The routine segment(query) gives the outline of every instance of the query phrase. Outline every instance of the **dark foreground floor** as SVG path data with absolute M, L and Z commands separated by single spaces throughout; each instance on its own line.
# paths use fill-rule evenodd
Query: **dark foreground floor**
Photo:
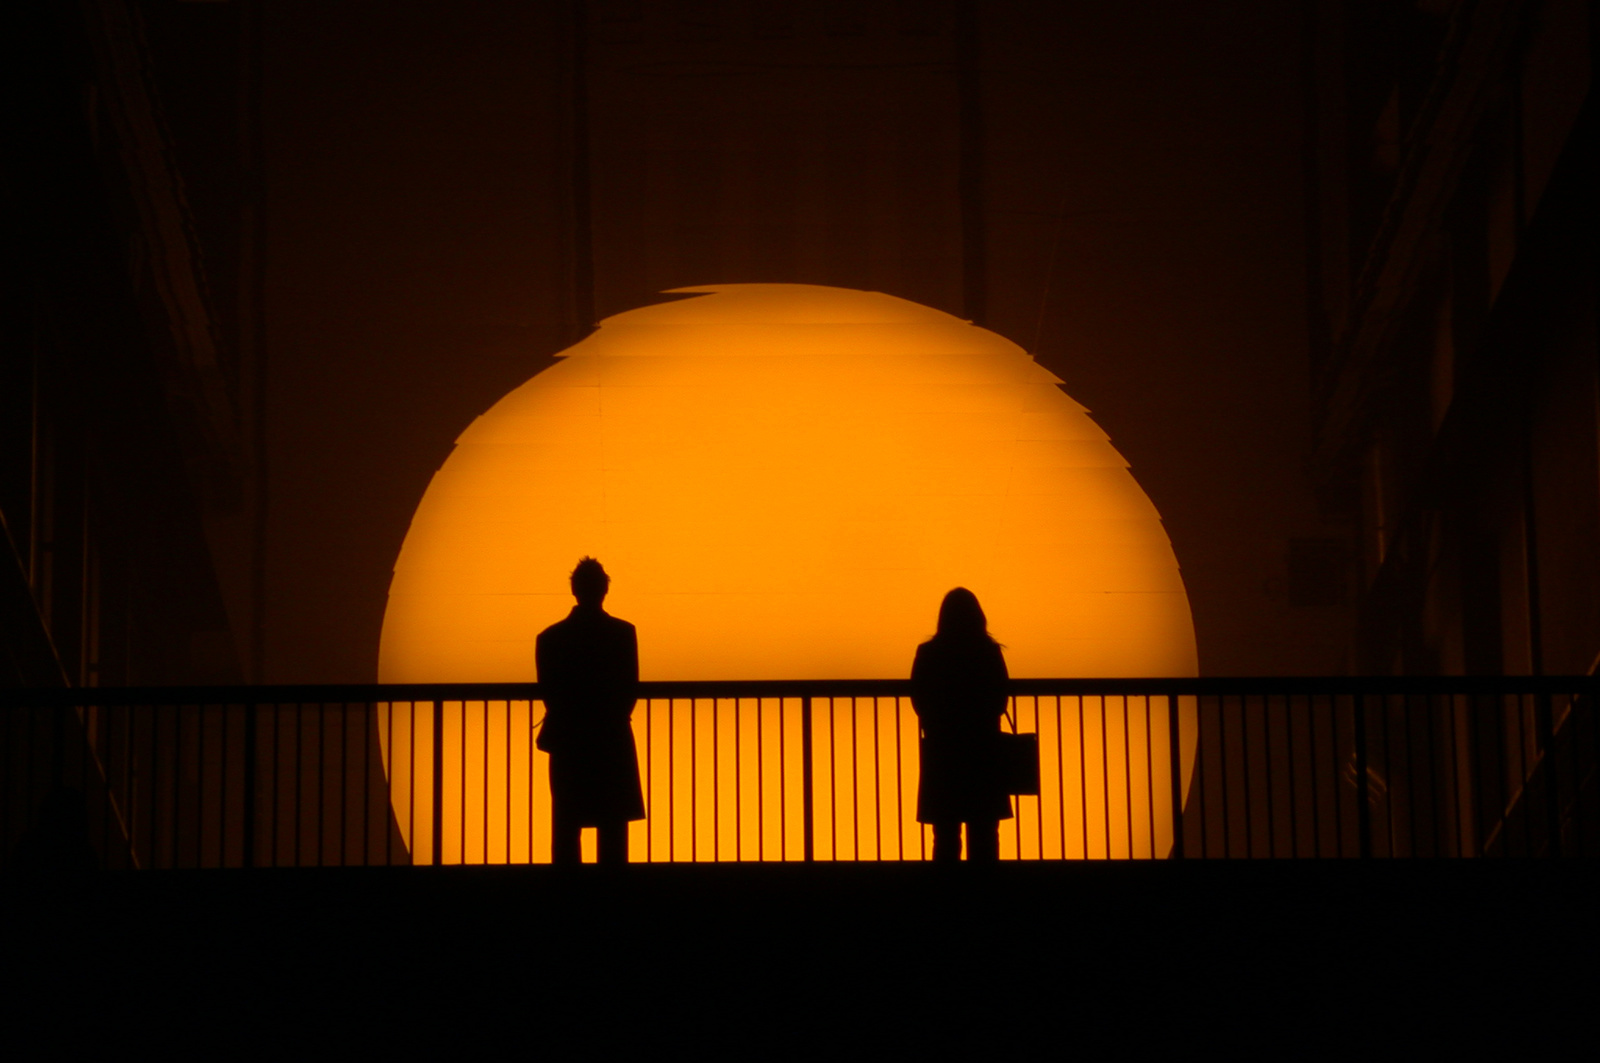
M 14 1046 L 132 1046 L 219 1058 L 433 1055 L 565 1059 L 659 1050 L 759 1057 L 931 1056 L 1121 1058 L 1211 1054 L 1304 1058 L 1408 1055 L 1434 1059 L 1463 1048 L 1502 1048 L 1511 1059 L 1562 1047 L 1591 1052 L 1600 1030 L 1596 975 L 1600 872 L 1589 862 L 1008 864 L 981 876 L 921 865 L 662 866 L 621 869 L 483 868 L 111 873 L 63 879 L 3 879 L 6 1035 Z

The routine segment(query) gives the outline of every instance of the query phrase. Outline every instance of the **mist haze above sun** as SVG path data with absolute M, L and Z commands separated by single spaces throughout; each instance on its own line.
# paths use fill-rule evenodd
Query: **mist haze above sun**
M 976 591 L 1015 676 L 1175 676 L 1195 674 L 1194 635 L 1179 569 L 1157 513 L 1105 435 L 1051 374 L 1005 338 L 933 309 L 881 293 L 802 285 L 752 284 L 678 289 L 688 297 L 615 315 L 471 424 L 424 494 L 395 567 L 380 649 L 380 682 L 532 681 L 534 637 L 572 607 L 566 576 L 581 555 L 601 558 L 613 580 L 607 610 L 638 625 L 642 676 L 647 679 L 904 677 L 916 645 L 931 633 L 940 597 L 954 585 Z

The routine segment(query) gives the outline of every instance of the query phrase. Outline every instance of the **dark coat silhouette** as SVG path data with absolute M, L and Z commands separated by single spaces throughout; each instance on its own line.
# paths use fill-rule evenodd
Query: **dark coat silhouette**
M 630 718 L 637 698 L 638 666 L 637 637 L 634 625 L 609 615 L 597 606 L 576 606 L 565 620 L 546 628 L 536 639 L 536 668 L 546 712 L 536 745 L 550 755 L 552 800 L 569 820 L 587 827 L 645 817 L 645 812 Z
M 988 822 L 1011 818 L 1010 800 L 998 771 L 999 721 L 1006 711 L 1008 674 L 1000 646 L 983 634 L 975 638 L 938 636 L 918 646 L 912 670 L 912 701 L 922 729 L 917 817 L 924 824 Z

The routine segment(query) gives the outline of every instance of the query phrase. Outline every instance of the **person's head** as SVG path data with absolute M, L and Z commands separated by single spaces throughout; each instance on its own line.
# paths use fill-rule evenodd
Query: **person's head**
M 965 587 L 957 587 L 948 592 L 941 603 L 938 620 L 937 637 L 949 640 L 992 640 L 987 631 L 986 617 L 975 595 Z
M 609 586 L 609 577 L 599 561 L 591 557 L 586 556 L 579 561 L 570 575 L 570 584 L 572 592 L 580 605 L 598 607 L 606 596 Z

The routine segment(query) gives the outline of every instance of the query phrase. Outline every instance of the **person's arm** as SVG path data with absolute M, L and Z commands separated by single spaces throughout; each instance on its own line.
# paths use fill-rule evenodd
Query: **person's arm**
M 627 628 L 626 657 L 622 694 L 627 700 L 625 716 L 630 717 L 637 704 L 637 693 L 639 678 L 637 635 L 636 628 L 630 624 Z
M 993 649 L 994 654 L 993 697 L 994 714 L 997 718 L 1005 715 L 1008 707 L 1009 697 L 1009 676 L 1002 649 L 997 645 Z
M 925 646 L 919 646 L 915 654 L 910 676 L 912 689 L 911 698 L 913 708 L 919 719 L 923 717 L 929 706 L 927 667 L 925 657 Z

